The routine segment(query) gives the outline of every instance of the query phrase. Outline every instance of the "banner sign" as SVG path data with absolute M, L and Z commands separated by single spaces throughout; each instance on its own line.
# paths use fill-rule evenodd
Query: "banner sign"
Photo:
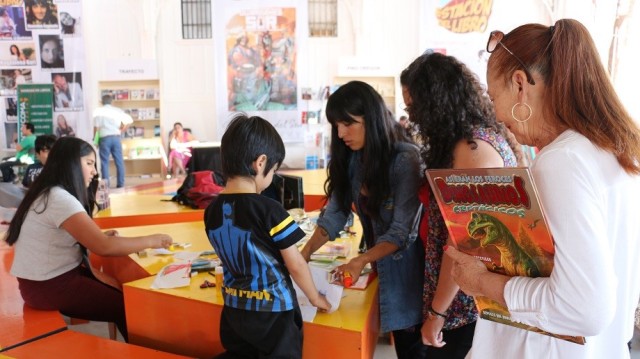
M 54 93 L 53 84 L 25 84 L 17 86 L 18 110 L 18 127 L 20 128 L 23 123 L 33 123 L 36 135 L 53 133 L 53 101 Z M 19 142 L 22 138 L 21 130 L 19 131 Z
M 306 3 L 289 0 L 252 1 L 243 0 L 230 2 L 216 2 L 211 16 L 217 19 L 214 26 L 217 85 L 216 94 L 218 134 L 223 134 L 229 120 L 235 113 L 242 112 L 263 117 L 275 126 L 285 142 L 302 142 L 304 131 L 301 114 L 299 83 L 304 83 L 304 71 L 300 71 L 298 66 L 305 51 L 301 51 L 308 30 L 303 24 L 307 24 Z

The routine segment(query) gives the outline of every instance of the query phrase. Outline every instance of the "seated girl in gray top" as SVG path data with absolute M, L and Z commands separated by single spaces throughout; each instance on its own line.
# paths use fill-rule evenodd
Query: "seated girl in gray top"
M 40 174 L 33 183 L 17 210 L 8 230 L 5 241 L 10 245 L 15 245 L 15 255 L 11 273 L 17 277 L 21 294 L 26 304 L 34 308 L 44 310 L 57 310 L 70 317 L 89 320 L 115 322 L 123 337 L 127 340 L 123 295 L 116 281 L 100 272 L 93 272 L 86 258 L 87 250 L 102 256 L 122 256 L 148 248 L 168 248 L 173 240 L 168 235 L 158 234 L 136 237 L 121 237 L 114 229 L 103 233 L 91 218 L 95 207 L 95 192 L 97 188 L 96 154 L 92 146 L 83 140 L 73 137 L 65 137 L 56 141 Z

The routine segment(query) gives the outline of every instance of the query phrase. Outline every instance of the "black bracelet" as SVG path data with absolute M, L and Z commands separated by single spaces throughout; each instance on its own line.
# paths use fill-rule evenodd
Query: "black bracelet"
M 429 310 L 430 313 L 439 317 L 446 319 L 448 317 L 445 314 L 441 313 L 438 312 L 433 309 L 433 307 L 430 307 Z

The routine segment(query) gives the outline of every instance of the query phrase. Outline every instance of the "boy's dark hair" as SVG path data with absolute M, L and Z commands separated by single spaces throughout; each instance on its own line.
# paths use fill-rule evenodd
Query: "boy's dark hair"
M 58 138 L 54 135 L 51 134 L 47 135 L 40 135 L 36 137 L 35 142 L 35 153 L 39 153 L 44 150 L 50 150 L 57 139 Z
M 221 140 L 221 153 L 222 171 L 226 178 L 230 178 L 238 176 L 249 176 L 254 177 L 256 173 L 252 167 L 252 163 L 262 154 L 267 155 L 267 164 L 264 171 L 264 176 L 276 165 L 278 169 L 283 162 L 285 155 L 285 148 L 281 137 L 273 125 L 263 118 L 256 116 L 249 117 L 245 114 L 237 114 L 231 120 Z
M 33 133 L 35 132 L 35 126 L 31 123 L 24 123 L 24 126 Z

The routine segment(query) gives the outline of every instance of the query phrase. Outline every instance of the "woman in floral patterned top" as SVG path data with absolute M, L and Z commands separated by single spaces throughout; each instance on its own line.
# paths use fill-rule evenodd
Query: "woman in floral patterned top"
M 419 132 L 423 147 L 420 153 L 427 168 L 471 168 L 517 166 L 516 152 L 521 154 L 518 145 L 506 128 L 497 122 L 489 98 L 485 95 L 477 77 L 463 64 L 453 57 L 435 53 L 427 53 L 417 58 L 401 75 L 404 102 L 411 121 Z M 421 330 L 427 358 L 464 358 L 471 346 L 477 313 L 473 298 L 464 294 L 450 277 L 450 259 L 443 256 L 443 246 L 449 242 L 447 229 L 431 190 L 427 184 L 421 188 L 419 196 L 426 209 L 420 233 L 425 246 L 425 272 L 423 298 L 424 323 Z

